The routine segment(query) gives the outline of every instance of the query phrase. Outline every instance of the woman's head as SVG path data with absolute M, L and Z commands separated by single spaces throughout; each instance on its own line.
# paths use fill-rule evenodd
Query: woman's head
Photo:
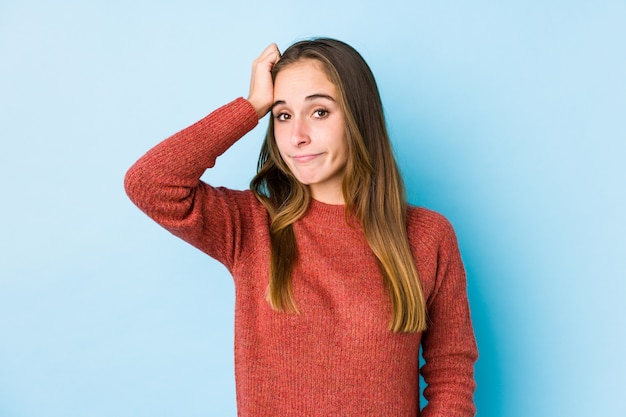
M 281 76 L 299 67 L 308 66 L 313 67 L 324 74 L 327 80 L 334 88 L 334 102 L 341 114 L 343 120 L 347 150 L 345 168 L 342 172 L 348 181 L 344 181 L 342 189 L 346 203 L 354 202 L 354 192 L 369 182 L 375 173 L 383 169 L 386 162 L 393 159 L 386 128 L 379 92 L 373 75 L 368 65 L 355 49 L 343 42 L 331 39 L 323 38 L 298 42 L 286 49 L 272 71 L 275 84 L 275 98 L 278 102 L 283 98 L 276 96 L 284 91 L 289 91 L 290 86 L 280 82 L 282 77 L 290 81 L 292 77 Z M 274 106 L 266 140 L 267 155 L 273 164 L 281 169 L 286 176 L 293 177 L 301 183 L 296 174 L 281 154 L 276 142 L 278 132 L 279 141 L 281 132 L 280 121 L 275 118 L 278 108 Z

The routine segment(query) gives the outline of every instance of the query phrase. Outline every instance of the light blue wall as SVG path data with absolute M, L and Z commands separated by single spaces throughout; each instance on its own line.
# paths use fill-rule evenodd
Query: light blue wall
M 223 267 L 155 226 L 126 200 L 121 183 L 125 171 L 147 148 L 233 98 L 247 94 L 250 63 L 270 41 L 284 48 L 297 39 L 317 35 L 335 36 L 354 45 L 369 62 L 379 81 L 393 138 L 413 202 L 443 212 L 455 225 L 468 272 L 470 298 L 481 357 L 476 369 L 480 417 L 626 416 L 623 394 L 626 383 L 624 341 L 626 281 L 625 160 L 626 120 L 626 3 L 622 1 L 378 1 L 292 2 L 128 1 L 0 1 L 0 220 L 0 417 L 235 416 L 232 352 L 232 281 Z M 209 180 L 242 189 L 252 175 L 265 121 L 221 159 Z

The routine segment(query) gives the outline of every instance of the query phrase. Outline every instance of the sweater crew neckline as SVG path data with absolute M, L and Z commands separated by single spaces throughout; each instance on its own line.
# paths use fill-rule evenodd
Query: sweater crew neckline
M 349 214 L 346 218 L 346 208 L 345 204 L 329 204 L 310 198 L 309 206 L 303 220 L 308 220 L 314 222 L 321 227 L 344 228 L 348 223 L 348 219 L 356 221 L 356 218 Z

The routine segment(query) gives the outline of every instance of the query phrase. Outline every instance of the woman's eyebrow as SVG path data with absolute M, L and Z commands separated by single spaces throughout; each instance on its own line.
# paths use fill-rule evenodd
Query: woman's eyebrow
M 270 110 L 279 105 L 283 105 L 287 103 L 283 100 L 277 100 L 279 101 L 275 101 L 271 106 Z
M 326 99 L 334 102 L 335 100 L 332 96 L 325 94 L 313 94 L 308 96 L 304 99 L 308 101 L 320 98 Z
M 333 97 L 327 94 L 319 93 L 317 94 L 312 94 L 306 97 L 305 96 L 305 101 L 311 101 L 319 98 L 328 100 L 334 102 L 336 101 Z M 279 105 L 283 105 L 286 104 L 286 100 L 276 100 L 272 105 L 270 109 L 270 110 Z

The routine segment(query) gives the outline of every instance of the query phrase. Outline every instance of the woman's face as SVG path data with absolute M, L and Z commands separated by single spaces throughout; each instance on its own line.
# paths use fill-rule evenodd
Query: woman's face
M 282 158 L 298 181 L 309 186 L 313 199 L 330 204 L 344 204 L 341 185 L 348 157 L 348 150 L 343 113 L 339 105 L 336 86 L 329 80 L 318 61 L 308 59 L 288 65 L 277 74 L 274 84 L 274 96 L 275 102 L 272 108 L 272 116 L 274 120 L 274 134 L 278 148 Z

